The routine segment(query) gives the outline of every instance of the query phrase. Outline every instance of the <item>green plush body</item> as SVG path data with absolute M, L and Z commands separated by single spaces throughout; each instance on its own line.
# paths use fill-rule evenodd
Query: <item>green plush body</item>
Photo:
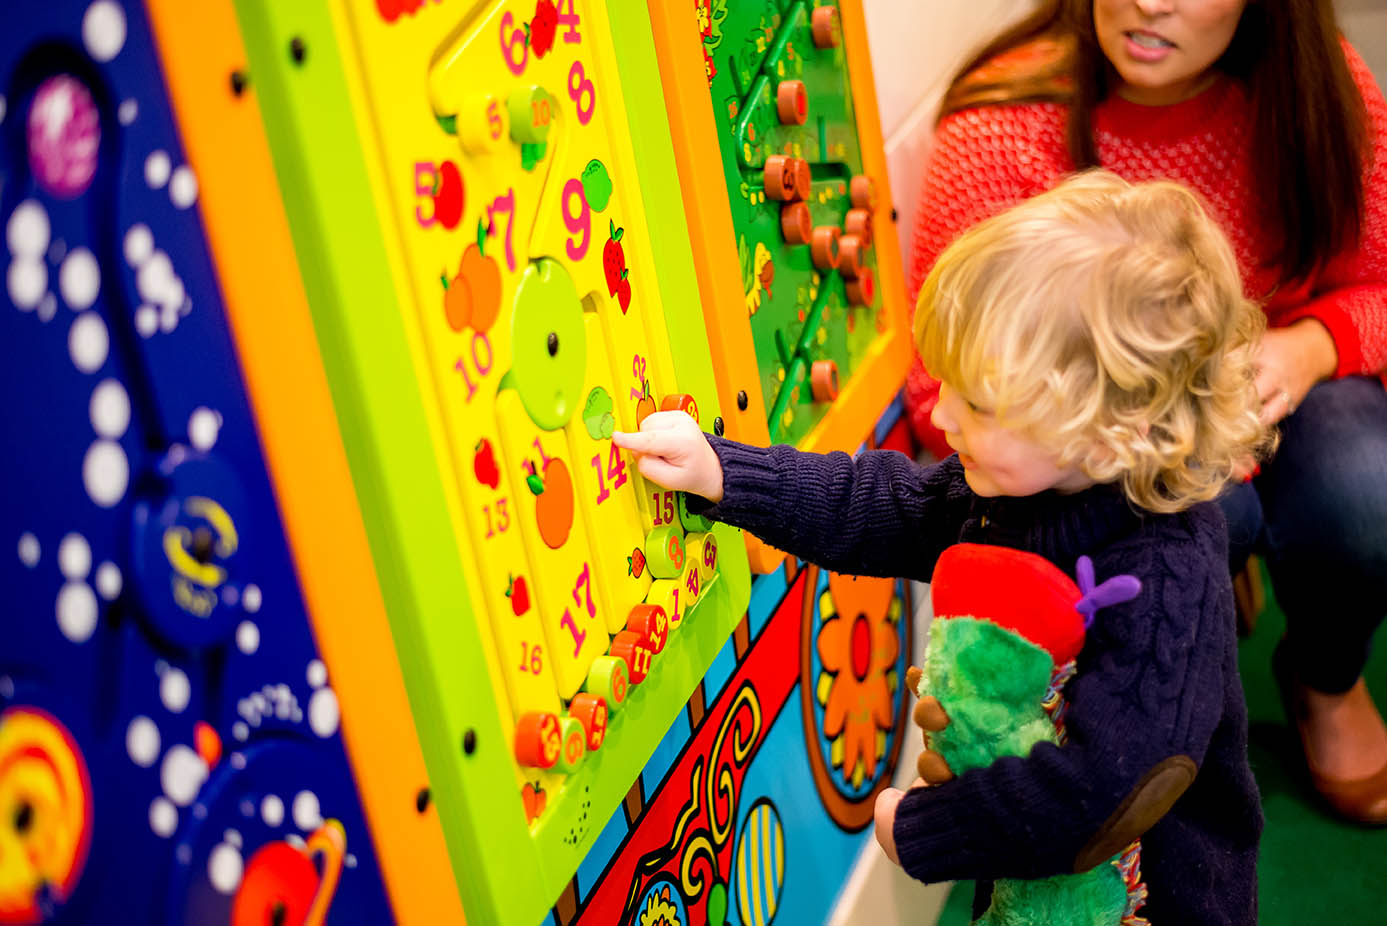
M 992 623 L 968 617 L 937 618 L 933 621 L 918 695 L 933 694 L 943 706 L 950 720 L 945 730 L 930 734 L 930 746 L 944 757 L 955 774 L 988 765 L 1004 755 L 1026 756 L 1037 742 L 1058 743 L 1055 727 L 1042 705 L 1054 667 L 1049 653 L 1013 632 Z M 1127 907 L 1127 889 L 1117 866 L 1106 862 L 1087 872 L 1033 880 L 997 880 L 990 908 L 975 922 L 987 926 L 1047 926 L 1051 924 L 1115 926 L 1121 922 Z

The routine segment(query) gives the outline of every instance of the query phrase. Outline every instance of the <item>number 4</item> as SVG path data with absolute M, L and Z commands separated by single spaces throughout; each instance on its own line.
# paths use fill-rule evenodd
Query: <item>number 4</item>
M 557 24 L 570 27 L 563 37 L 566 44 L 581 43 L 581 35 L 576 31 L 581 20 L 575 10 L 575 0 L 567 0 L 568 13 L 560 12 L 556 19 Z M 560 10 L 564 4 L 564 0 L 560 0 L 558 5 Z

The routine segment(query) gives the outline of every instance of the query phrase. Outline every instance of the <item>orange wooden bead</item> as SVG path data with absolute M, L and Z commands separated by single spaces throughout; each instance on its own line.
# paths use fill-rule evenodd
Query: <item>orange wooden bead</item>
M 517 763 L 523 766 L 539 768 L 552 768 L 559 759 L 562 741 L 560 720 L 555 714 L 547 712 L 529 712 L 522 716 L 516 726 L 514 742 L 514 753 Z
M 632 607 L 626 623 L 626 630 L 637 634 L 654 655 L 660 653 L 666 644 L 670 627 L 668 616 L 663 607 L 657 604 L 639 604 Z
M 609 650 L 611 655 L 619 657 L 627 663 L 628 675 L 632 684 L 638 684 L 646 678 L 652 665 L 653 653 L 644 643 L 639 635 L 631 631 L 620 631 L 614 638 Z
M 788 155 L 769 155 L 763 169 L 763 186 L 768 199 L 780 201 L 789 201 L 795 198 L 796 170 L 795 158 Z
M 577 719 L 582 725 L 586 733 L 586 748 L 589 753 L 600 748 L 605 738 L 609 713 L 605 698 L 595 694 L 584 692 L 575 696 L 569 704 L 569 715 Z
M 817 401 L 831 401 L 838 395 L 839 387 L 838 373 L 836 362 L 831 360 L 825 360 L 815 361 L 811 368 L 811 385 L 813 397 Z
M 808 96 L 805 84 L 800 80 L 782 80 L 777 88 L 777 113 L 782 124 L 793 125 L 803 125 L 807 119 Z
M 864 268 L 865 248 L 857 236 L 849 234 L 839 237 L 839 255 L 838 270 L 845 278 L 856 279 Z
M 662 411 L 683 411 L 688 414 L 697 422 L 699 418 L 698 406 L 695 399 L 690 394 L 672 394 L 664 396 L 660 407 Z
M 787 243 L 791 245 L 799 245 L 808 243 L 812 234 L 812 217 L 808 205 L 802 201 L 798 201 L 781 206 L 781 229 Z
M 875 187 L 873 180 L 868 175 L 857 175 L 850 180 L 850 200 L 854 207 L 870 210 L 874 209 L 876 200 Z
M 821 6 L 814 9 L 811 22 L 811 28 L 814 45 L 819 48 L 830 48 L 838 46 L 841 41 L 837 8 L 833 6 Z
M 864 268 L 855 280 L 846 281 L 846 295 L 852 305 L 870 306 L 874 302 L 875 294 L 875 286 L 874 275 L 870 268 Z
M 808 200 L 811 194 L 812 174 L 812 167 L 805 158 L 794 158 L 794 194 L 797 199 Z
M 811 241 L 811 255 L 815 267 L 824 272 L 835 269 L 839 261 L 839 249 L 840 229 L 834 226 L 820 226 L 813 229 Z
M 873 224 L 872 213 L 866 208 L 853 208 L 848 211 L 844 227 L 847 234 L 855 235 L 861 240 L 864 247 L 869 247 L 873 240 Z

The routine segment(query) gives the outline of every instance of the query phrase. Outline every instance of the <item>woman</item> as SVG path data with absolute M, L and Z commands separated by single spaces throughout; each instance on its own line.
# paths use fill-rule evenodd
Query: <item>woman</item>
M 1387 104 L 1362 60 L 1337 32 L 1331 0 L 1051 0 L 1027 20 L 992 42 L 960 74 L 946 95 L 925 182 L 912 256 L 912 294 L 946 245 L 974 223 L 1050 186 L 1075 168 L 1101 165 L 1131 181 L 1172 178 L 1198 190 L 1234 245 L 1247 293 L 1264 305 L 1270 328 L 1261 346 L 1257 379 L 1263 418 L 1281 428 L 1281 449 L 1253 480 L 1223 498 L 1235 564 L 1255 547 L 1263 551 L 1289 630 L 1277 654 L 1277 672 L 1302 741 L 1312 783 L 1340 815 L 1365 823 L 1387 824 L 1387 729 L 1361 677 L 1371 640 L 1387 609 L 1387 392 L 1380 377 L 1387 365 Z M 916 363 L 905 389 L 913 427 L 925 446 L 948 453 L 928 422 L 938 387 Z

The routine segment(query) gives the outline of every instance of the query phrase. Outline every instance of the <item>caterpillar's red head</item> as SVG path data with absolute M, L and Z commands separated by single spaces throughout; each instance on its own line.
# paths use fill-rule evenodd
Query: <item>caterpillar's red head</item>
M 1075 658 L 1083 645 L 1086 627 L 1096 609 L 1128 600 L 1138 595 L 1141 585 L 1135 577 L 1122 575 L 1095 586 L 1092 562 L 1081 556 L 1077 569 L 1083 589 L 1059 569 L 1037 554 L 996 546 L 965 543 L 947 548 L 937 561 L 931 582 L 931 596 L 936 617 L 970 616 L 985 619 L 1014 632 L 1049 652 L 1057 667 Z

